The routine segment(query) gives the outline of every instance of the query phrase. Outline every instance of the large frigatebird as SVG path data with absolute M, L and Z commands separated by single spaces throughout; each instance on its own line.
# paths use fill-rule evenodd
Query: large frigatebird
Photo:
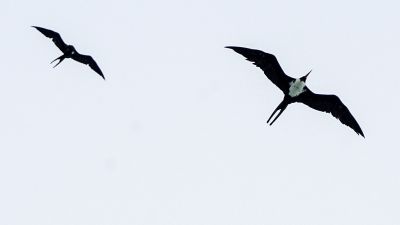
M 97 64 L 91 56 L 87 55 L 83 55 L 77 52 L 73 45 L 67 45 L 62 39 L 59 33 L 56 32 L 51 30 L 35 26 L 31 26 L 35 28 L 44 35 L 49 38 L 51 38 L 54 43 L 63 53 L 63 55 L 62 55 L 51 62 L 52 63 L 56 61 L 56 60 L 60 60 L 59 61 L 54 67 L 55 67 L 61 63 L 65 58 L 71 58 L 81 63 L 88 65 L 97 73 L 104 79 L 106 79 L 105 78 L 101 70 L 98 66 Z
M 316 110 L 330 113 L 344 124 L 350 127 L 358 134 L 365 137 L 359 125 L 348 109 L 336 95 L 322 95 L 313 93 L 305 84 L 307 77 L 311 71 L 304 76 L 296 79 L 285 74 L 274 55 L 259 50 L 240 47 L 228 46 L 225 48 L 229 48 L 242 55 L 249 61 L 254 62 L 252 63 L 263 70 L 268 79 L 272 81 L 284 94 L 284 99 L 273 112 L 266 123 L 268 123 L 276 112 L 279 110 L 278 114 L 270 124 L 271 126 L 286 108 L 289 104 L 297 102 L 303 103 Z

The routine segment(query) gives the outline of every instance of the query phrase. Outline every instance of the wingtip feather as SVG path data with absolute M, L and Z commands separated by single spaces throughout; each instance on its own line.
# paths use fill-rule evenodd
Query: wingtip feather
M 241 47 L 231 46 L 225 46 L 225 48 L 226 48 L 234 50 L 238 48 L 239 48 Z

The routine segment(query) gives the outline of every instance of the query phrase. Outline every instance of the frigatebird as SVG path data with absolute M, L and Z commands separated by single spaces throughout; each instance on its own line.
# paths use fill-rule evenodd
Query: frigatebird
M 289 104 L 298 102 L 303 103 L 316 110 L 330 113 L 335 117 L 340 120 L 340 122 L 350 127 L 358 134 L 365 137 L 359 125 L 348 109 L 336 95 L 325 95 L 313 93 L 306 85 L 306 80 L 311 71 L 304 76 L 296 79 L 285 74 L 274 55 L 258 50 L 241 47 L 227 46 L 226 48 L 231 49 L 245 57 L 248 60 L 263 70 L 268 79 L 272 81 L 284 94 L 284 99 L 277 107 L 267 121 L 267 124 L 278 110 L 280 111 L 270 124 L 271 126 L 286 108 Z
M 62 39 L 59 33 L 56 32 L 51 30 L 40 27 L 35 26 L 31 26 L 35 28 L 44 35 L 49 38 L 51 38 L 54 43 L 63 53 L 63 55 L 62 55 L 51 62 L 52 63 L 56 61 L 56 60 L 60 60 L 59 61 L 53 68 L 60 64 L 65 58 L 71 58 L 81 63 L 88 65 L 97 73 L 104 79 L 106 79 L 105 78 L 101 70 L 98 66 L 97 64 L 91 56 L 87 55 L 83 55 L 77 52 L 73 45 L 67 45 Z

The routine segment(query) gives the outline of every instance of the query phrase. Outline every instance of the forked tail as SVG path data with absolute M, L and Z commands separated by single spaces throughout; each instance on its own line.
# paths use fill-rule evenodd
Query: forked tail
M 269 125 L 271 126 L 278 118 L 281 115 L 288 105 L 289 104 L 285 98 L 277 107 L 273 112 L 267 121 L 268 124 L 269 122 L 277 111 L 280 110 L 276 117 L 275 117 Z
M 57 60 L 59 60 L 59 62 L 52 68 L 54 68 L 62 62 L 66 57 L 63 55 L 53 60 L 50 64 L 51 64 Z

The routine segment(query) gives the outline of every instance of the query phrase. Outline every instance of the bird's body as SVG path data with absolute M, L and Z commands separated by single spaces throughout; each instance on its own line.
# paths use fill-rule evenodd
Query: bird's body
M 65 44 L 60 35 L 60 34 L 54 31 L 39 27 L 35 26 L 32 26 L 35 28 L 44 35 L 49 38 L 51 38 L 54 43 L 63 53 L 63 55 L 62 55 L 51 62 L 52 63 L 57 60 L 59 60 L 59 62 L 53 67 L 55 67 L 61 63 L 64 59 L 69 58 L 73 59 L 81 63 L 89 65 L 90 67 L 104 79 L 105 79 L 103 74 L 101 70 L 98 66 L 97 64 L 91 56 L 85 55 L 80 54 L 74 47 L 75 46 Z
M 273 112 L 267 121 L 268 123 L 279 109 L 278 115 L 274 118 L 270 124 L 271 126 L 286 108 L 289 104 L 297 102 L 305 104 L 316 110 L 330 113 L 344 124 L 353 129 L 357 134 L 364 135 L 360 127 L 348 109 L 336 95 L 322 95 L 313 93 L 306 85 L 306 80 L 311 71 L 304 76 L 296 79 L 285 74 L 274 55 L 258 50 L 240 47 L 229 46 L 225 48 L 229 48 L 242 55 L 262 69 L 267 77 L 284 93 L 284 99 Z
M 69 45 L 67 45 L 67 47 L 64 53 L 64 54 L 67 58 L 71 58 L 74 54 L 78 54 L 74 47 L 75 46 Z
M 298 96 L 306 90 L 305 86 L 306 88 L 305 82 L 300 80 L 301 79 L 297 79 L 291 82 L 290 81 L 290 85 L 288 95 L 291 97 L 296 97 Z

